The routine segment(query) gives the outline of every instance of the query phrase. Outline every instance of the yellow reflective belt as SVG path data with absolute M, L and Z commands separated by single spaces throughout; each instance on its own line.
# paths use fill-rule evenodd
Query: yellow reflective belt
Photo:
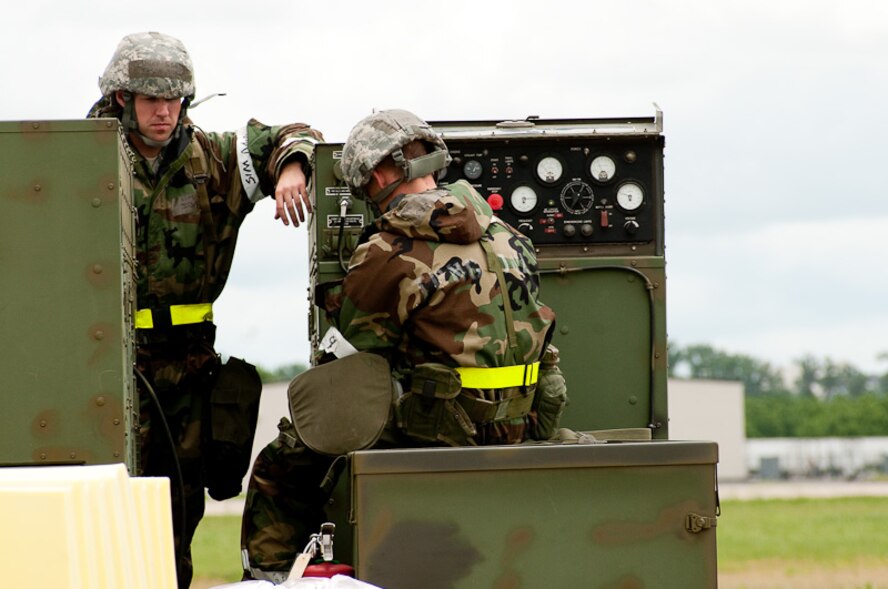
M 489 389 L 505 388 L 535 384 L 538 380 L 539 362 L 535 362 L 531 364 L 491 368 L 473 367 L 460 367 L 456 369 L 461 378 L 462 386 L 466 388 Z
M 164 309 L 141 309 L 136 312 L 135 317 L 135 327 L 138 329 L 151 329 L 155 327 L 154 314 L 168 312 L 170 320 L 169 324 L 174 326 L 179 325 L 200 323 L 213 320 L 212 307 L 212 303 L 203 303 L 199 304 L 173 305 Z M 164 321 L 157 321 L 160 325 Z

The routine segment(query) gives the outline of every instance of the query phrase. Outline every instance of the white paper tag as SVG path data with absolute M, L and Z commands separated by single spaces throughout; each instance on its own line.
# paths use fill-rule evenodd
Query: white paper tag
M 307 553 L 300 553 L 295 560 L 288 576 L 287 581 L 295 580 L 302 578 L 304 572 L 311 560 L 312 556 Z
M 326 352 L 332 354 L 339 359 L 357 353 L 357 349 L 352 346 L 339 330 L 331 326 L 324 335 L 320 342 L 320 348 Z

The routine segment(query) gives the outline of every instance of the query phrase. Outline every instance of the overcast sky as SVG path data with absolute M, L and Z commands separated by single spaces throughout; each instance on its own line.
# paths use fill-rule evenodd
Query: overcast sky
M 122 35 L 154 29 L 182 39 L 196 67 L 197 96 L 227 92 L 191 112 L 204 130 L 236 130 L 251 116 L 270 124 L 304 121 L 321 130 L 329 141 L 344 141 L 352 124 L 375 108 L 405 108 L 431 120 L 653 116 L 655 101 L 664 111 L 668 323 L 670 340 L 681 345 L 705 343 L 786 366 L 803 355 L 827 356 L 872 372 L 888 370 L 876 357 L 888 349 L 888 278 L 885 243 L 888 238 L 888 63 L 888 2 L 858 0 L 836 2 L 767 0 L 715 1 L 451 0 L 447 2 L 228 1 L 194 2 L 155 0 L 148 2 L 33 0 L 4 7 L 0 53 L 3 81 L 0 120 L 82 118 L 99 95 L 97 81 Z M 267 200 L 246 220 L 229 284 L 216 307 L 219 351 L 268 367 L 308 361 L 306 232 L 273 222 L 273 208 Z

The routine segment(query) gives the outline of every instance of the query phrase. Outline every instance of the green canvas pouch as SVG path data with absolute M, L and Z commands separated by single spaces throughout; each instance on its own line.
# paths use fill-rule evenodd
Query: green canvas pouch
M 204 467 L 205 483 L 211 497 L 217 500 L 223 500 L 237 495 L 241 490 L 242 480 L 249 468 L 252 448 L 257 425 L 262 385 L 258 372 L 253 365 L 238 358 L 232 357 L 220 367 L 214 387 L 210 393 L 209 414 L 209 427 L 205 428 L 204 453 Z
M 410 389 L 396 401 L 395 410 L 398 427 L 409 437 L 424 443 L 442 443 L 452 446 L 474 445 L 472 438 L 477 431 L 465 411 L 456 400 L 461 391 L 461 380 L 459 374 L 452 368 L 442 364 L 427 363 L 416 366 L 412 371 Z
M 366 352 L 360 352 L 309 369 L 293 378 L 288 388 L 288 394 L 291 419 L 300 440 L 313 451 L 330 456 L 338 456 L 373 446 L 382 434 L 390 413 L 394 392 L 394 386 L 389 364 L 383 356 Z

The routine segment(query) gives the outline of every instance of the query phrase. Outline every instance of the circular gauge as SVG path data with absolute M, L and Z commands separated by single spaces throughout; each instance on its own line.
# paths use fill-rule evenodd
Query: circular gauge
M 536 170 L 538 178 L 543 182 L 547 184 L 553 184 L 559 181 L 562 177 L 564 171 L 562 162 L 557 158 L 553 156 L 546 156 L 538 162 Z
M 627 211 L 634 211 L 640 207 L 644 201 L 644 190 L 640 185 L 634 182 L 628 182 L 621 185 L 617 190 L 616 199 L 618 205 L 623 209 Z
M 463 172 L 466 178 L 470 180 L 477 180 L 482 174 L 483 168 L 480 162 L 476 160 L 472 159 L 466 162 L 463 167 Z
M 610 180 L 614 177 L 616 170 L 616 165 L 613 159 L 605 155 L 601 155 L 594 158 L 591 162 L 589 168 L 591 176 L 595 181 L 602 182 L 606 182 Z
M 515 211 L 521 213 L 526 213 L 531 211 L 537 206 L 538 198 L 536 191 L 529 186 L 523 185 L 515 188 L 510 197 L 510 204 Z
M 582 214 L 588 211 L 592 207 L 594 199 L 594 194 L 591 186 L 585 182 L 579 181 L 575 181 L 566 185 L 561 193 L 561 202 L 565 210 L 573 214 Z

